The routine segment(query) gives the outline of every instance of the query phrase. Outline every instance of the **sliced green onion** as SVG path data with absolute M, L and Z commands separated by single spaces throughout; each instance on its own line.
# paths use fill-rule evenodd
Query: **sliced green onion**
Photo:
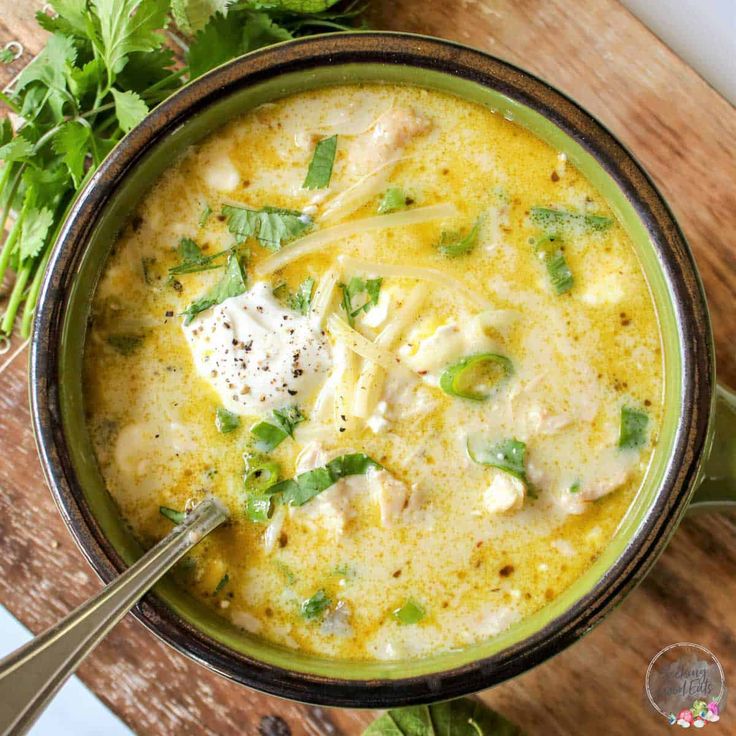
M 441 389 L 449 395 L 477 401 L 486 401 L 502 381 L 513 373 L 513 365 L 507 357 L 493 353 L 480 353 L 465 357 L 445 369 L 441 375 L 439 384 Z
M 246 492 L 250 494 L 262 494 L 277 483 L 280 471 L 279 464 L 261 455 L 254 454 L 245 456 L 245 469 L 244 484 Z
M 308 620 L 314 620 L 322 617 L 331 604 L 331 600 L 324 590 L 319 590 L 312 596 L 302 602 L 300 609 L 302 617 Z
M 645 445 L 647 438 L 647 428 L 649 420 L 648 414 L 638 409 L 631 407 L 625 406 L 621 408 L 620 433 L 618 446 L 623 449 L 635 449 Z
M 573 287 L 574 281 L 573 275 L 566 261 L 561 245 L 561 239 L 555 235 L 548 235 L 535 242 L 535 252 L 546 268 L 554 291 L 559 295 L 568 292 Z
M 169 520 L 173 523 L 177 525 L 181 524 L 185 519 L 186 513 L 182 511 L 178 511 L 164 506 L 160 506 L 159 509 L 160 514 Z
M 577 479 L 569 488 L 569 493 L 573 494 L 578 493 L 581 489 L 581 482 Z
M 470 435 L 467 440 L 467 451 L 469 456 L 474 462 L 500 469 L 526 482 L 525 463 L 526 444 L 514 438 L 507 439 L 491 444 L 480 435 Z
M 418 602 L 410 598 L 399 608 L 395 609 L 392 613 L 393 618 L 403 625 L 413 625 L 418 623 L 425 617 L 426 613 L 424 609 Z
M 216 427 L 219 432 L 224 434 L 229 433 L 240 427 L 240 420 L 239 416 L 229 411 L 222 407 L 218 407 L 216 411 L 215 422 Z
M 250 521 L 258 523 L 267 522 L 271 517 L 273 510 L 273 497 L 267 493 L 252 493 L 247 495 L 245 508 L 246 516 Z

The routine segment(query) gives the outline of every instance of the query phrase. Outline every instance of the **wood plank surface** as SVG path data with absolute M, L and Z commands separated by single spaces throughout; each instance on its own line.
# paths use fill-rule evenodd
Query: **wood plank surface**
M 371 14 L 374 27 L 439 35 L 477 47 L 529 69 L 572 96 L 615 132 L 645 165 L 672 206 L 695 253 L 711 304 L 721 381 L 736 385 L 736 145 L 736 111 L 615 0 L 465 0 L 427 3 L 420 0 L 373 0 Z M 717 653 L 731 679 L 736 678 L 736 516 L 709 514 L 687 519 L 649 577 L 608 620 L 575 646 L 527 674 L 482 694 L 483 699 L 533 734 L 659 734 L 667 724 L 647 706 L 642 685 L 647 663 L 662 646 L 685 639 L 701 643 Z M 355 736 L 373 718 L 373 713 L 314 709 L 261 695 L 224 681 L 162 644 L 131 618 L 120 624 L 80 670 L 80 677 L 139 734 L 270 735 L 267 717 L 278 716 L 288 724 L 292 734 Z M 100 587 L 64 527 L 42 478 L 31 434 L 23 353 L 0 379 L 0 602 L 35 632 L 49 625 Z M 15 38 L 25 45 L 25 62 L 44 42 L 31 16 L 41 3 L 0 0 L 0 44 Z M 4 84 L 20 67 L 21 62 L 0 70 L 0 84 Z

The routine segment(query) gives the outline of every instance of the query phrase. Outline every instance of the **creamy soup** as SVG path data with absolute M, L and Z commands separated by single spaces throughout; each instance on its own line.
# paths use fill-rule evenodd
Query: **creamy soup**
M 96 290 L 86 349 L 84 384 L 89 429 L 107 487 L 136 536 L 147 546 L 162 537 L 200 500 L 212 494 L 227 503 L 232 520 L 202 542 L 176 570 L 182 585 L 245 631 L 288 647 L 338 658 L 383 659 L 417 657 L 490 638 L 551 601 L 585 571 L 607 545 L 644 479 L 662 414 L 662 356 L 655 308 L 632 244 L 602 197 L 561 154 L 521 127 L 484 107 L 434 91 L 398 86 L 367 85 L 332 88 L 293 96 L 248 112 L 192 148 L 152 186 L 119 236 Z

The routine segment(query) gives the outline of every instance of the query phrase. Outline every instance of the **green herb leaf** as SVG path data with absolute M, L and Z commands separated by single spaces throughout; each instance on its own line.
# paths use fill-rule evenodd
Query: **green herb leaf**
M 249 454 L 245 456 L 245 465 L 244 486 L 246 491 L 250 494 L 264 494 L 278 482 L 280 469 L 278 463 L 265 456 L 258 454 Z
M 300 609 L 302 617 L 308 620 L 315 620 L 322 617 L 331 604 L 331 600 L 327 595 L 324 590 L 319 590 L 312 596 L 302 602 Z
M 625 406 L 621 409 L 620 432 L 618 446 L 623 449 L 634 449 L 642 447 L 647 442 L 647 428 L 649 420 L 648 414 L 641 410 L 629 406 Z
M 206 224 L 209 218 L 212 213 L 212 209 L 210 208 L 209 204 L 206 204 L 200 216 L 198 223 L 200 228 L 203 228 Z
M 284 243 L 288 242 L 312 227 L 312 222 L 309 217 L 298 211 L 266 206 L 259 210 L 255 210 L 236 206 L 224 205 L 221 212 L 226 216 L 229 231 L 234 235 L 238 243 L 242 243 L 251 237 L 256 237 L 260 244 L 270 250 L 275 251 L 279 250 Z
M 215 424 L 218 431 L 223 434 L 229 433 L 240 427 L 240 417 L 236 414 L 233 413 L 222 407 L 218 407 L 216 410 Z
M 160 506 L 159 509 L 160 514 L 169 520 L 173 523 L 177 525 L 181 524 L 185 520 L 186 516 L 185 512 L 175 510 L 164 506 Z
M 182 30 L 188 34 L 202 29 L 213 15 L 217 13 L 226 14 L 229 7 L 235 0 L 171 0 L 171 11 L 177 25 Z
M 92 0 L 92 4 L 98 14 L 100 35 L 102 43 L 101 53 L 107 67 L 113 75 L 117 75 L 126 64 L 128 55 L 134 52 L 150 52 L 161 46 L 164 40 L 161 32 L 166 26 L 170 0 Z
M 418 602 L 410 598 L 399 608 L 395 609 L 392 613 L 394 619 L 403 625 L 411 625 L 419 623 L 425 617 L 426 613 L 423 607 Z
M 43 249 L 47 235 L 54 219 L 53 213 L 50 209 L 46 208 L 39 210 L 32 208 L 27 213 L 22 224 L 20 239 L 18 248 L 20 261 L 35 258 Z
M 72 121 L 63 124 L 54 137 L 53 146 L 56 153 L 60 154 L 73 180 L 75 187 L 79 187 L 84 171 L 84 165 L 87 155 L 91 132 L 89 127 L 78 122 Z
M 148 107 L 138 94 L 132 91 L 121 92 L 113 88 L 111 90 L 114 100 L 116 115 L 121 129 L 126 133 L 130 131 L 142 121 L 149 111 Z
M 215 261 L 225 255 L 230 255 L 233 251 L 230 249 L 206 256 L 196 242 L 190 238 L 181 238 L 177 251 L 180 259 L 180 264 L 168 270 L 170 276 L 205 271 L 220 268 L 225 264 L 219 263 L 215 263 Z
M 311 190 L 316 189 L 322 189 L 328 187 L 330 182 L 336 152 L 337 142 L 337 134 L 328 138 L 320 140 L 317 144 L 311 161 L 309 167 L 307 175 L 303 184 L 303 188 Z
M 268 13 L 244 9 L 236 14 L 230 13 L 226 17 L 220 12 L 211 17 L 206 26 L 199 31 L 190 44 L 186 57 L 192 79 L 238 56 L 271 44 L 291 39 L 292 35 L 287 29 L 273 22 Z
M 252 426 L 250 431 L 256 439 L 255 448 L 261 452 L 270 452 L 289 436 L 293 437 L 294 428 L 307 418 L 296 405 L 291 405 L 279 410 L 274 410 L 270 419 L 259 422 Z
M 363 453 L 355 453 L 337 457 L 325 466 L 314 469 L 301 474 L 292 479 L 282 481 L 271 488 L 272 494 L 281 493 L 283 502 L 293 506 L 301 506 L 312 498 L 328 488 L 342 478 L 354 475 L 362 475 L 372 468 L 381 469 L 381 465 Z
M 0 148 L 0 160 L 10 163 L 24 161 L 30 158 L 34 152 L 34 145 L 24 137 L 22 135 L 18 135 Z
M 278 286 L 273 290 L 273 294 L 281 301 L 294 310 L 304 315 L 308 314 L 315 282 L 314 278 L 308 277 L 299 286 L 296 293 L 292 294 L 289 290 L 287 284 L 283 283 Z
M 382 278 L 372 279 L 365 280 L 359 277 L 352 277 L 347 285 L 341 283 L 339 285 L 342 290 L 343 294 L 341 305 L 345 311 L 350 326 L 354 325 L 355 318 L 362 312 L 367 312 L 378 303 L 380 295 L 380 291 L 382 283 Z
M 444 257 L 451 258 L 455 258 L 469 253 L 474 249 L 477 242 L 480 225 L 480 217 L 467 234 L 463 235 L 459 232 L 449 232 L 443 231 L 439 241 L 435 246 Z
M 535 245 L 535 252 L 546 268 L 554 291 L 559 295 L 570 291 L 574 283 L 574 278 L 565 258 L 562 248 L 562 241 L 558 236 L 548 235 L 538 240 Z
M 523 736 L 523 731 L 519 728 L 497 713 L 491 710 L 482 702 L 475 699 L 463 698 L 425 706 L 415 706 L 390 710 L 378 718 L 364 731 L 363 736 Z
M 111 334 L 106 337 L 106 342 L 123 356 L 129 356 L 139 349 L 142 344 L 144 337 L 138 334 L 124 333 Z
M 381 199 L 377 210 L 379 214 L 386 214 L 401 210 L 406 209 L 407 205 L 407 197 L 401 188 L 397 187 L 390 187 L 383 195 Z
M 229 257 L 223 278 L 201 298 L 190 305 L 183 313 L 185 317 L 185 325 L 189 325 L 198 314 L 224 301 L 228 298 L 240 295 L 246 291 L 246 285 L 241 266 L 237 254 L 232 253 Z
M 301 283 L 296 292 L 289 300 L 289 306 L 296 311 L 304 315 L 308 314 L 311 303 L 315 281 L 313 277 L 309 277 Z
M 557 233 L 568 228 L 583 228 L 587 230 L 600 232 L 607 229 L 613 224 L 613 220 L 606 216 L 572 212 L 555 208 L 537 207 L 532 207 L 530 211 L 530 221 L 550 233 Z
M 213 595 L 216 596 L 221 592 L 228 583 L 230 579 L 229 574 L 225 573 L 218 583 L 213 592 Z
M 573 494 L 578 493 L 581 489 L 581 482 L 577 479 L 569 488 L 569 493 Z
M 513 365 L 507 357 L 492 353 L 482 353 L 468 356 L 447 367 L 440 376 L 440 388 L 449 395 L 468 399 L 475 401 L 484 401 L 489 399 L 502 381 L 513 374 Z
M 498 468 L 526 482 L 525 459 L 526 444 L 513 438 L 503 440 L 490 445 L 481 435 L 472 435 L 468 437 L 466 446 L 469 457 L 476 463 Z

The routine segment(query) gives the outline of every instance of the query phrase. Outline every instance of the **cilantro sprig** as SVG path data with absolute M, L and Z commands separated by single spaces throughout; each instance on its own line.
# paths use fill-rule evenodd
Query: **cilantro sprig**
M 154 107 L 188 81 L 238 55 L 297 36 L 351 28 L 364 6 L 354 3 L 339 12 L 330 9 L 336 0 L 271 0 L 267 3 L 213 0 L 51 0 L 51 13 L 38 12 L 37 23 L 50 34 L 45 47 L 0 97 L 0 101 L 16 115 L 14 124 L 5 116 L 0 122 L 0 232 L 8 230 L 0 251 L 0 286 L 10 271 L 16 275 L 0 321 L 0 335 L 10 335 L 20 312 L 22 336 L 28 337 L 45 267 L 69 205 L 116 143 Z M 178 58 L 170 46 L 185 50 Z M 0 60 L 10 64 L 10 53 Z

